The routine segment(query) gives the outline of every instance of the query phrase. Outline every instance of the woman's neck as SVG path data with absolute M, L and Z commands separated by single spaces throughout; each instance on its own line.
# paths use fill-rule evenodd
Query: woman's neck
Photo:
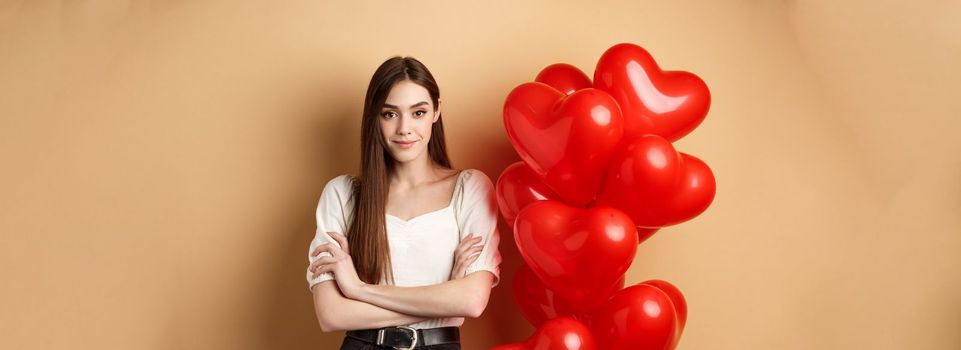
M 395 163 L 394 169 L 390 177 L 390 184 L 392 188 L 400 188 L 404 189 L 415 188 L 423 184 L 433 182 L 444 176 L 438 172 L 439 169 L 430 161 L 429 157 L 423 156 L 409 162 L 401 163 Z

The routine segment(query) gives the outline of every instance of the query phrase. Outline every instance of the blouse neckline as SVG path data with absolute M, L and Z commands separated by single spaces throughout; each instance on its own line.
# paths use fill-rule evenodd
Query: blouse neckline
M 397 221 L 405 225 L 412 223 L 430 215 L 446 211 L 452 208 L 454 204 L 458 192 L 461 185 L 461 177 L 465 170 L 460 170 L 456 176 L 454 189 L 448 204 L 446 207 L 421 214 L 414 216 L 409 219 L 405 220 L 393 215 L 384 213 L 388 219 L 392 219 Z

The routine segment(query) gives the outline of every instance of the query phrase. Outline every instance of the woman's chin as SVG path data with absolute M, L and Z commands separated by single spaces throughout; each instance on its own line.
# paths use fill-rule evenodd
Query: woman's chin
M 398 150 L 393 150 L 392 155 L 395 161 L 400 163 L 404 163 L 412 161 L 418 158 L 418 153 L 411 152 L 415 150 L 409 149 L 402 149 Z

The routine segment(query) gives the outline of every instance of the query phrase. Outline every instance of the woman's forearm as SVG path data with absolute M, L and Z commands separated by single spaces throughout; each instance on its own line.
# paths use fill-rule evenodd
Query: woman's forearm
M 406 314 L 384 308 L 365 302 L 344 297 L 337 288 L 334 281 L 320 283 L 313 287 L 315 311 L 318 321 L 323 332 L 377 328 L 392 326 L 408 325 L 426 320 L 429 318 Z
M 490 272 L 480 271 L 462 278 L 438 284 L 414 287 L 402 287 L 386 285 L 366 284 L 354 291 L 348 297 L 390 310 L 404 314 L 433 318 L 440 317 L 479 317 L 486 307 L 494 277 Z

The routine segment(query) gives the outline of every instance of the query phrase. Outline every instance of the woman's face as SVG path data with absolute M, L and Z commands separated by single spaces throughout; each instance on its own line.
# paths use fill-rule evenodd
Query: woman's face
M 431 102 L 431 98 L 428 91 L 423 87 L 409 80 L 403 80 L 394 84 L 390 91 L 380 112 L 379 119 L 382 132 L 390 153 L 397 162 L 408 162 L 416 159 L 426 153 L 427 145 L 430 139 L 432 125 L 439 119 L 440 111 L 439 106 L 435 109 Z

